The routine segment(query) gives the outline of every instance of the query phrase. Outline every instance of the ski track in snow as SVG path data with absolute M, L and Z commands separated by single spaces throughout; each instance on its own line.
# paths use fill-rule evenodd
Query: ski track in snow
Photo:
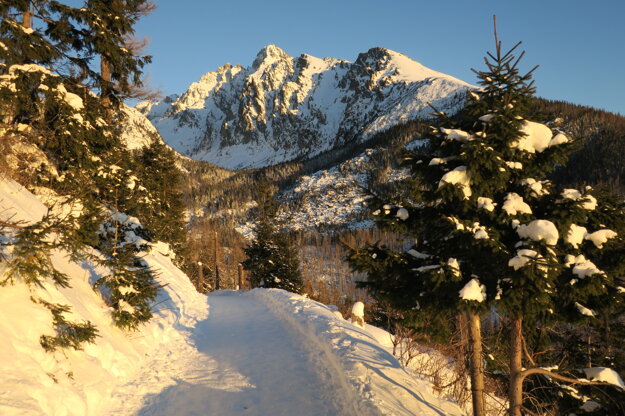
M 109 414 L 146 416 L 169 415 L 189 416 L 194 415 L 250 415 L 267 416 L 291 415 L 306 416 L 379 414 L 361 411 L 355 392 L 346 379 L 336 358 L 316 345 L 308 345 L 309 340 L 279 317 L 258 297 L 232 292 L 222 292 L 209 296 L 210 313 L 207 319 L 199 322 L 190 337 L 196 345 L 180 343 L 177 347 L 186 352 L 161 351 L 147 367 L 156 371 L 146 371 L 113 396 L 120 406 Z M 162 386 L 169 385 L 160 391 L 149 391 L 150 386 Z M 181 363 L 179 357 L 185 357 Z

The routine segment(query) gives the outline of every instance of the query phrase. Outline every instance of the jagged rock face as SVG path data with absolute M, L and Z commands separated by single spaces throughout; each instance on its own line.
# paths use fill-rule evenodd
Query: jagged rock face
M 194 159 L 207 161 L 229 169 L 260 167 L 296 159 L 304 159 L 356 140 L 365 140 L 378 132 L 398 123 L 419 117 L 427 117 L 432 111 L 430 105 L 449 113 L 455 113 L 464 103 L 465 91 L 472 86 L 455 78 L 429 69 L 401 54 L 381 48 L 373 48 L 359 55 L 354 63 L 332 58 L 319 59 L 306 54 L 295 59 L 273 44 L 261 50 L 250 67 L 226 65 L 204 75 L 180 96 L 170 96 L 158 103 L 141 102 L 135 107 L 149 118 L 170 146 L 179 152 Z

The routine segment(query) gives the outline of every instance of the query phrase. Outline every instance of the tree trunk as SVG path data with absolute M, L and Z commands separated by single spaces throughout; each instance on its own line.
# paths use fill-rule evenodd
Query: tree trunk
M 510 359 L 509 392 L 508 391 L 509 407 L 509 416 L 521 416 L 522 414 L 523 387 L 522 360 L 522 317 L 518 317 L 513 320 L 511 329 L 510 340 L 510 348 L 511 346 Z
M 203 270 L 203 266 L 202 262 L 197 262 L 198 268 L 198 285 L 197 283 L 198 288 L 198 292 L 203 293 L 204 293 L 204 281 Z
M 215 280 L 215 290 L 220 290 L 220 277 L 218 261 L 218 232 L 214 230 L 214 258 Z
M 220 276 L 219 267 L 217 264 L 215 267 L 215 290 L 220 290 Z
M 468 342 L 469 338 L 468 329 L 467 313 L 458 313 L 456 316 L 456 327 L 457 333 L 460 352 L 461 356 L 464 357 L 468 356 Z
M 27 29 L 31 29 L 32 27 L 32 16 L 31 5 L 29 1 L 27 4 L 27 9 L 23 12 L 22 19 L 22 26 Z
M 243 266 L 240 262 L 237 267 L 238 271 L 238 288 L 239 290 L 243 290 Z
M 108 85 L 111 81 L 111 70 L 109 62 L 105 56 L 101 55 L 100 58 L 101 76 L 104 82 L 104 83 L 101 87 L 101 101 L 107 108 L 110 104 L 110 89 Z
M 470 375 L 473 407 L 473 416 L 485 416 L 484 391 L 484 378 L 483 359 L 481 329 L 481 323 L 479 315 L 472 312 L 468 312 L 467 317 L 469 328 L 470 371 Z

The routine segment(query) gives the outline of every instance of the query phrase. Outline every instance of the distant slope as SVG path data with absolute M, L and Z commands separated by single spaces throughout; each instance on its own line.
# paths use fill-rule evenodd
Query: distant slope
M 622 196 L 625 196 L 625 139 L 625 116 L 593 108 L 560 101 L 553 101 L 541 99 L 535 99 L 534 106 L 536 116 L 540 119 L 551 120 L 576 141 L 578 147 L 566 165 L 558 169 L 554 177 L 560 182 L 573 185 L 588 184 L 608 187 Z
M 140 102 L 136 107 L 152 121 L 167 143 L 182 154 L 197 160 L 202 160 L 230 169 L 257 168 L 297 159 L 304 159 L 353 142 L 366 140 L 376 133 L 397 124 L 417 118 L 427 117 L 432 111 L 430 105 L 453 114 L 463 106 L 465 91 L 472 86 L 455 78 L 427 68 L 402 54 L 381 48 L 373 48 L 359 55 L 354 63 L 332 58 L 319 59 L 306 54 L 295 59 L 272 44 L 260 51 L 251 67 L 226 65 L 205 75 L 180 96 L 171 96 L 159 103 Z
M 124 105 L 122 109 L 124 120 L 120 127 L 122 143 L 124 143 L 129 150 L 138 150 L 149 145 L 156 140 L 162 141 L 162 138 L 156 129 L 152 124 L 144 115 L 134 108 Z

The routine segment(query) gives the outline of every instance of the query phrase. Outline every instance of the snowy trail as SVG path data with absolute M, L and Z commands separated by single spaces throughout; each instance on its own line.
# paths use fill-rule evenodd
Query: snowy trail
M 295 294 L 276 289 L 256 289 L 244 292 L 222 291 L 207 296 L 198 294 L 186 275 L 173 264 L 169 247 L 162 243 L 154 243 L 144 258 L 157 273 L 163 288 L 154 306 L 154 318 L 135 332 L 123 331 L 111 324 L 110 308 L 92 288 L 92 281 L 111 272 L 90 262 L 74 262 L 62 249 L 53 253 L 53 263 L 71 278 L 71 287 L 60 288 L 48 283 L 34 291 L 21 282 L 3 287 L 0 296 L 0 356 L 12 358 L 0 361 L 0 415 L 5 416 L 170 416 L 212 415 L 297 416 L 465 416 L 455 404 L 435 396 L 431 383 L 413 377 L 398 363 L 389 350 L 390 334 L 376 327 L 360 328 L 347 321 L 333 308 Z M 34 295 L 72 306 L 72 320 L 93 322 L 99 331 L 99 338 L 79 351 L 68 349 L 51 354 L 41 348 L 40 336 L 54 330 L 50 312 L 30 300 Z M 17 183 L 0 179 L 0 219 L 12 218 L 30 223 L 38 221 L 47 209 L 36 197 Z
M 289 416 L 355 415 L 358 411 L 344 380 L 344 375 L 328 367 L 319 369 L 321 360 L 311 361 L 313 351 L 305 347 L 306 340 L 302 339 L 259 298 L 233 292 L 209 295 L 210 315 L 206 320 L 199 322 L 192 336 L 197 351 L 189 351 L 186 362 L 153 364 L 168 367 L 180 366 L 174 383 L 157 393 L 147 395 L 144 406 L 135 414 L 142 415 L 226 415 Z

